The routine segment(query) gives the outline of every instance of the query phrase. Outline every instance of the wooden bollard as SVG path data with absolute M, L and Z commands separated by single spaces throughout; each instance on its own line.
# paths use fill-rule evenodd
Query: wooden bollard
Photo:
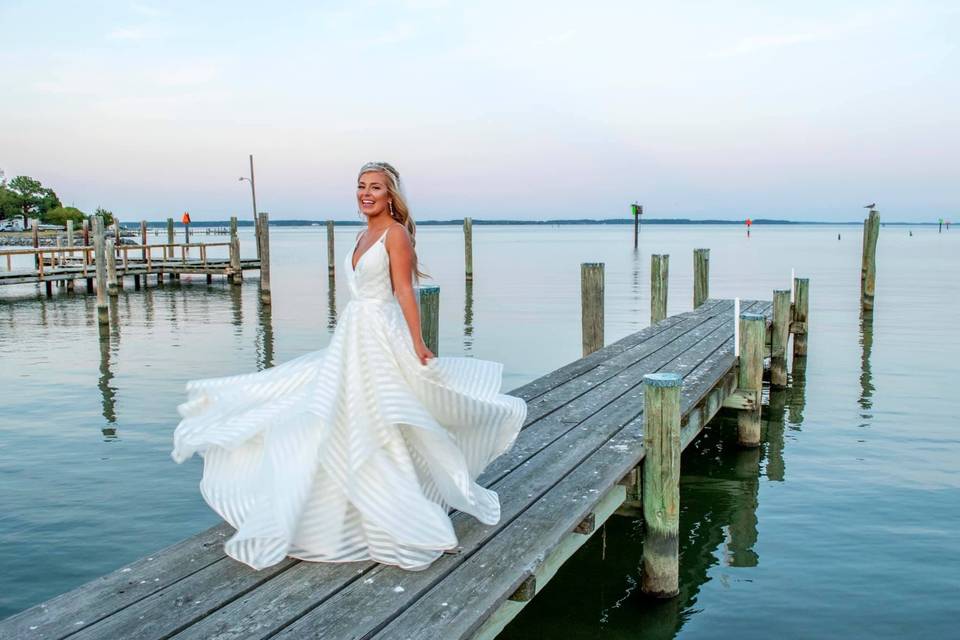
M 94 257 L 96 277 L 96 301 L 98 321 L 101 325 L 109 323 L 107 298 L 106 257 L 103 220 L 98 216 L 93 218 L 94 252 Z
M 642 496 L 645 525 L 641 579 L 642 593 L 664 599 L 675 596 L 679 593 L 679 488 L 681 453 L 680 431 L 681 421 L 680 406 L 681 376 L 674 373 L 655 373 L 644 376 L 644 454 L 642 474 Z
M 668 291 L 669 255 L 663 254 L 652 254 L 651 259 L 651 325 L 656 323 L 666 318 L 667 313 Z
M 761 397 L 765 343 L 766 318 L 763 314 L 742 313 L 740 317 L 740 351 L 738 373 L 738 391 L 750 398 L 749 407 L 738 411 L 738 441 L 741 446 L 750 447 L 757 447 L 760 443 L 761 413 Z
M 793 306 L 793 316 L 791 326 L 791 330 L 794 336 L 793 354 L 795 358 L 807 355 L 808 320 L 809 306 L 809 278 L 794 278 L 795 299 Z
M 880 217 L 877 211 L 871 210 L 865 224 L 863 255 L 863 272 L 861 301 L 863 310 L 872 310 L 874 306 L 876 271 L 876 249 L 880 226 Z
M 144 248 L 142 250 L 142 259 L 145 263 L 147 259 L 147 251 L 146 246 L 148 242 L 147 229 L 147 223 L 145 220 L 141 220 L 140 225 L 141 244 Z
M 174 222 L 173 218 L 167 218 L 167 244 L 170 245 L 174 244 L 175 240 Z
M 709 248 L 694 249 L 694 279 L 693 308 L 695 309 L 702 305 L 709 297 Z
M 108 239 L 105 243 L 108 294 L 115 297 L 118 293 L 118 281 L 116 267 L 115 245 L 113 239 Z
M 328 275 L 331 276 L 335 274 L 336 263 L 335 254 L 335 225 L 333 220 L 327 220 L 326 223 L 327 247 L 328 261 Z
M 71 248 L 75 245 L 74 238 L 74 222 L 71 218 L 71 220 L 67 220 L 66 226 L 67 238 L 66 236 L 67 247 Z M 72 252 L 70 254 L 72 257 Z
M 34 218 L 30 221 L 32 233 L 32 245 L 34 249 L 39 249 L 39 219 Z M 35 266 L 39 271 L 41 257 L 39 253 L 34 254 L 35 262 Z
M 230 220 L 230 242 L 229 253 L 230 265 L 232 273 L 229 280 L 233 284 L 240 284 L 242 281 L 242 271 L 240 259 L 240 249 L 238 233 L 238 220 L 236 216 L 232 216 Z
M 439 355 L 439 326 L 440 290 L 438 286 L 428 285 L 419 288 L 419 305 L 421 332 L 426 345 L 434 355 Z
M 261 301 L 265 304 L 271 304 L 270 267 L 269 224 L 269 218 L 268 213 L 260 211 L 258 225 L 260 232 L 260 293 Z
M 604 346 L 604 263 L 581 263 L 581 304 L 582 326 L 582 351 L 584 357 Z
M 790 328 L 791 313 L 790 290 L 774 290 L 773 295 L 773 317 L 771 341 L 771 385 L 775 387 L 787 387 L 787 370 L 786 359 Z
M 114 216 L 113 224 L 114 238 L 114 243 L 115 247 L 121 245 L 121 231 L 119 222 L 118 217 Z
M 472 242 L 472 219 L 466 216 L 463 221 L 464 240 L 465 272 L 465 279 L 472 282 L 473 276 L 473 265 Z

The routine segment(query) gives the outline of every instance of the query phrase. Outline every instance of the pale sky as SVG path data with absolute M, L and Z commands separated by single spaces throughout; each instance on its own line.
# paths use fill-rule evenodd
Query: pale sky
M 356 219 L 355 172 L 367 160 L 389 160 L 403 175 L 415 218 L 625 218 L 634 199 L 644 203 L 646 217 L 859 220 L 863 204 L 876 201 L 886 220 L 960 219 L 960 3 L 909 1 L 707 2 L 564 2 L 397 0 L 386 2 L 60 2 L 0 0 L 0 170 L 38 177 L 67 203 L 89 211 L 102 204 L 125 220 L 162 219 L 189 209 L 194 220 L 250 215 L 249 187 L 236 179 L 246 173 L 248 153 L 255 155 L 259 207 L 275 218 Z

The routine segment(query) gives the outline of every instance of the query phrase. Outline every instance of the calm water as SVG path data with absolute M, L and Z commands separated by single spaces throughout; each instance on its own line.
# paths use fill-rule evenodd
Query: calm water
M 748 241 L 740 228 L 704 226 L 645 227 L 639 254 L 632 251 L 629 227 L 480 227 L 475 227 L 475 284 L 463 285 L 460 229 L 424 226 L 417 245 L 424 265 L 441 287 L 441 354 L 470 355 L 505 362 L 505 389 L 514 388 L 579 356 L 579 263 L 606 262 L 606 335 L 609 342 L 648 325 L 650 253 L 670 253 L 670 313 L 690 310 L 693 248 L 711 247 L 712 297 L 770 297 L 771 289 L 788 287 L 791 268 L 811 279 L 811 338 L 805 371 L 793 371 L 791 389 L 772 394 L 765 410 L 765 444 L 760 451 L 740 452 L 732 439 L 736 427 L 719 419 L 683 457 L 680 597 L 667 603 L 652 603 L 638 596 L 636 576 L 642 546 L 639 522 L 616 517 L 588 543 L 505 632 L 506 638 L 737 637 L 945 637 L 954 635 L 960 589 L 960 444 L 954 395 L 960 357 L 956 331 L 960 317 L 960 234 L 885 226 L 880 236 L 877 308 L 872 318 L 859 317 L 860 227 L 759 227 Z M 58 292 L 49 301 L 33 286 L 0 290 L 0 617 L 14 613 L 206 528 L 218 521 L 199 496 L 200 459 L 177 466 L 168 457 L 184 382 L 263 368 L 326 345 L 347 292 L 340 276 L 334 291 L 327 286 L 324 231 L 314 228 L 272 228 L 274 306 L 259 305 L 255 275 L 239 288 L 185 277 L 181 284 L 121 293 L 113 307 L 111 330 L 99 332 L 93 296 Z M 337 231 L 338 267 L 350 249 L 356 229 Z M 242 236 L 245 255 L 253 245 Z

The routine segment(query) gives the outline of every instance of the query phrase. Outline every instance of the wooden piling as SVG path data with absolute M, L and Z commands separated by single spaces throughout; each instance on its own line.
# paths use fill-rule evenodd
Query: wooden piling
M 440 291 L 438 286 L 429 285 L 419 287 L 419 305 L 421 332 L 426 345 L 434 355 L 439 355 L 439 313 L 440 303 L 439 299 Z
M 706 301 L 709 297 L 709 249 L 706 248 L 694 249 L 694 281 L 693 308 L 696 309 Z
M 74 239 L 74 220 L 67 220 L 66 227 L 66 231 L 67 235 L 66 240 L 68 248 L 72 248 L 75 244 Z M 72 252 L 70 254 L 72 257 Z
M 668 291 L 669 256 L 664 254 L 652 254 L 651 259 L 651 325 L 656 323 L 666 318 L 667 313 Z
M 863 310 L 872 310 L 874 306 L 876 267 L 876 249 L 880 226 L 880 217 L 877 211 L 871 210 L 865 223 L 863 253 L 863 269 L 861 302 Z
M 96 275 L 96 303 L 99 325 L 109 324 L 106 284 L 106 253 L 104 233 L 104 224 L 102 218 L 96 215 L 93 219 L 94 259 Z
M 327 247 L 328 261 L 328 275 L 332 277 L 335 273 L 335 265 L 336 261 L 335 256 L 335 225 L 333 220 L 327 220 L 326 223 Z
M 582 323 L 582 346 L 583 356 L 588 355 L 604 346 L 604 263 L 581 263 L 581 301 Z
M 642 496 L 645 525 L 641 579 L 642 592 L 653 597 L 668 598 L 678 595 L 679 551 L 678 539 L 679 519 L 679 488 L 681 455 L 680 428 L 681 421 L 680 396 L 682 377 L 675 373 L 656 373 L 644 375 L 644 454 L 642 474 Z
M 464 252 L 465 258 L 465 274 L 466 280 L 471 281 L 473 280 L 473 265 L 472 242 L 472 218 L 466 216 L 463 221 L 463 225 L 465 248 Z
M 83 246 L 90 246 L 90 223 L 89 219 L 84 219 L 82 223 L 82 240 Z
M 144 248 L 142 250 L 142 260 L 146 263 L 147 257 L 147 252 L 146 245 L 148 244 L 147 227 L 147 223 L 145 220 L 141 220 L 140 225 L 140 233 L 141 237 L 140 240 L 141 244 Z
M 793 316 L 791 326 L 791 331 L 794 336 L 793 354 L 794 359 L 807 355 L 808 319 L 809 305 L 809 278 L 794 278 L 795 300 L 793 306 Z
M 738 371 L 738 393 L 749 398 L 748 407 L 740 410 L 738 414 L 738 442 L 743 447 L 757 447 L 760 443 L 761 411 L 761 397 L 765 341 L 766 318 L 763 314 L 742 313 L 740 317 L 740 351 Z
M 34 249 L 39 249 L 39 219 L 35 218 L 30 221 L 32 233 L 32 245 Z M 34 257 L 35 261 L 35 268 L 40 269 L 40 262 L 42 258 L 40 254 L 36 253 Z
M 105 243 L 108 294 L 115 297 L 118 293 L 118 281 L 116 267 L 115 245 L 113 239 L 107 239 Z
M 114 242 L 114 246 L 116 247 L 120 245 L 121 231 L 120 227 L 119 220 L 115 215 L 113 220 Z
M 167 244 L 170 245 L 174 244 L 175 240 L 174 222 L 173 218 L 167 218 Z
M 787 387 L 787 370 L 786 359 L 790 328 L 791 315 L 790 290 L 774 290 L 773 295 L 773 317 L 771 341 L 771 387 Z
M 242 281 L 242 272 L 240 258 L 240 248 L 238 234 L 238 220 L 236 216 L 232 216 L 230 220 L 230 241 L 229 254 L 230 266 L 232 273 L 229 279 L 232 284 L 240 284 Z
M 270 267 L 269 224 L 268 212 L 259 212 L 260 243 L 260 293 L 261 301 L 265 304 L 271 304 Z

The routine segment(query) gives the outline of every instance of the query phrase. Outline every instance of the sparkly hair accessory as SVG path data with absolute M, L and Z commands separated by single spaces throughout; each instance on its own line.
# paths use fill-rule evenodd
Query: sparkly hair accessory
M 397 191 L 403 192 L 402 184 L 400 178 L 399 173 L 391 164 L 384 162 L 368 162 L 361 167 L 360 172 L 360 176 L 364 173 L 373 171 L 383 173 L 388 176 L 392 180 Z

